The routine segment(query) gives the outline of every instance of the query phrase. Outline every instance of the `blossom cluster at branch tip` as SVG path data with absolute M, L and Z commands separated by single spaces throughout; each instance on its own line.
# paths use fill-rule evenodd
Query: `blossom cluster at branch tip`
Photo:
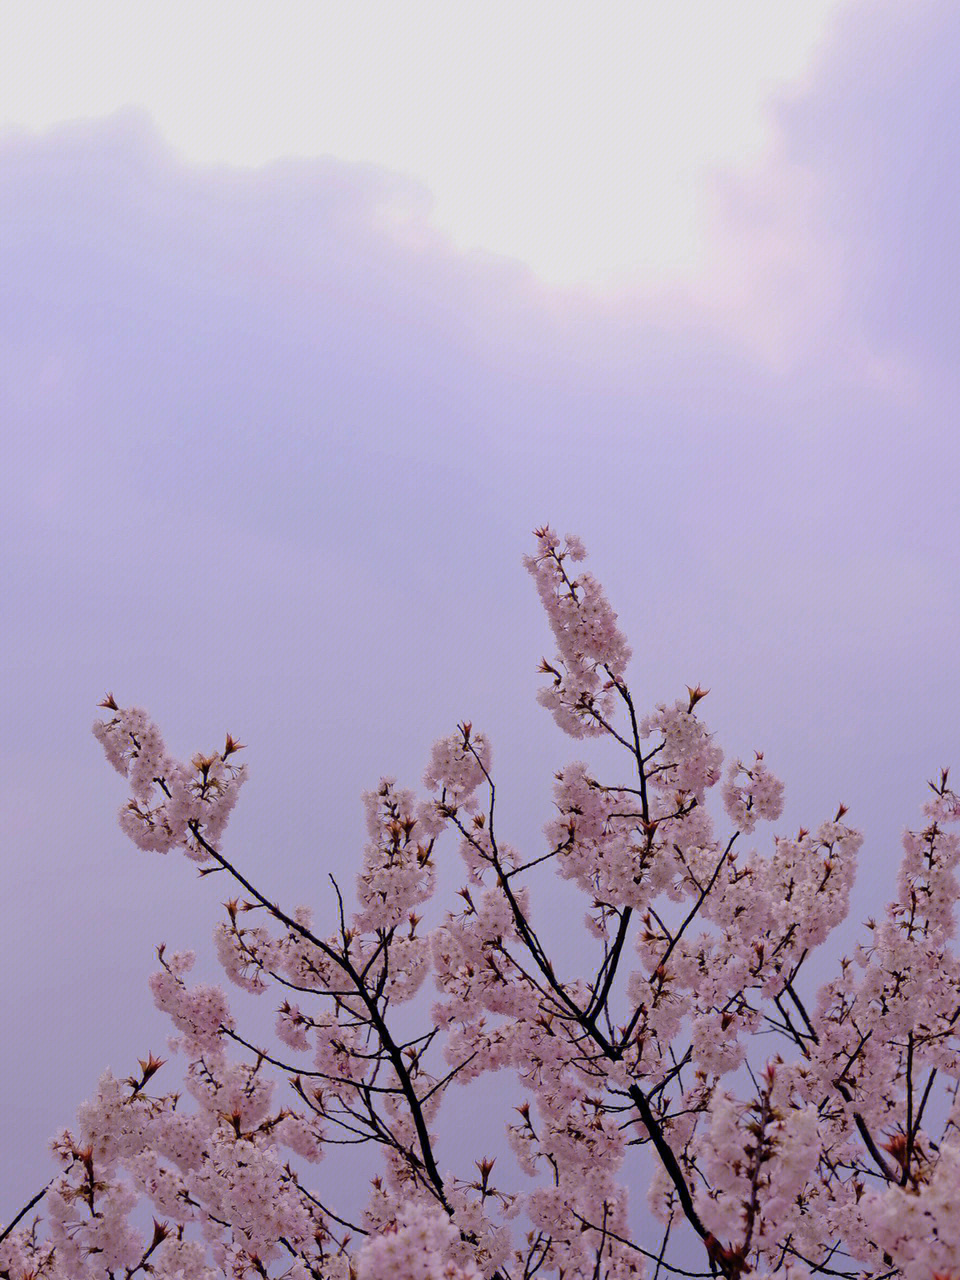
M 574 737 L 602 735 L 616 708 L 614 691 L 623 678 L 632 653 L 600 584 L 589 572 L 575 572 L 571 566 L 585 559 L 585 550 L 579 538 L 569 536 L 562 542 L 548 525 L 536 530 L 537 554 L 524 557 L 524 565 L 533 576 L 558 647 L 558 656 L 552 663 L 544 659 L 540 670 L 551 677 L 551 683 L 539 692 L 537 701 L 550 710 L 559 726 Z
M 192 859 L 202 863 L 210 858 L 210 849 L 216 849 L 247 773 L 247 765 L 233 763 L 229 758 L 242 747 L 228 733 L 223 751 L 207 755 L 198 752 L 187 765 L 168 754 L 157 726 L 141 708 L 119 708 L 111 693 L 100 705 L 115 713 L 110 720 L 96 720 L 92 728 L 113 767 L 130 781 L 131 799 L 119 810 L 120 827 L 139 848 L 163 852 L 179 847 Z

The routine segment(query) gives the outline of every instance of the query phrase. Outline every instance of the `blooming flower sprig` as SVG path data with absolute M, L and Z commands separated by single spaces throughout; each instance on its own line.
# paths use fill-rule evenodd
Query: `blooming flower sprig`
M 538 693 L 538 701 L 552 713 L 559 726 L 573 736 L 601 735 L 615 708 L 613 689 L 623 676 L 632 653 L 617 625 L 617 615 L 613 612 L 598 581 L 588 572 L 577 573 L 572 567 L 587 556 L 581 540 L 570 535 L 562 542 L 549 526 L 536 530 L 537 553 L 524 559 L 525 566 L 533 576 L 559 649 L 555 665 L 544 659 L 540 670 L 552 677 L 551 685 Z
M 177 846 L 199 863 L 209 860 L 205 846 L 216 846 L 248 773 L 246 765 L 234 763 L 230 758 L 242 747 L 228 733 L 223 750 L 207 755 L 197 753 L 187 765 L 168 755 L 158 728 L 141 708 L 120 709 L 109 694 L 100 705 L 115 714 L 110 720 L 94 722 L 93 732 L 103 746 L 110 763 L 130 781 L 131 797 L 119 812 L 120 827 L 140 849 L 165 852 Z
M 752 834 L 758 820 L 775 821 L 781 816 L 783 808 L 783 784 L 772 774 L 764 763 L 762 753 L 756 753 L 756 759 L 752 766 L 747 766 L 737 759 L 730 767 L 727 782 L 723 792 L 724 805 L 729 819 L 745 834 Z M 741 775 L 745 781 L 740 782 Z
M 104 1073 L 97 1093 L 52 1143 L 60 1171 L 0 1232 L 0 1280 L 393 1280 L 626 1280 L 672 1274 L 805 1280 L 820 1274 L 855 1280 L 960 1279 L 960 965 L 955 950 L 960 801 L 942 771 L 917 830 L 907 832 L 892 901 L 832 975 L 812 984 L 809 958 L 845 920 L 862 837 L 843 817 L 759 839 L 759 824 L 781 821 L 784 788 L 761 755 L 727 767 L 719 814 L 712 802 L 724 755 L 701 717 L 702 687 L 641 715 L 626 677 L 630 651 L 601 585 L 581 568 L 583 544 L 542 527 L 528 560 L 557 646 L 540 699 L 571 738 L 607 737 L 620 750 L 625 769 L 611 778 L 583 759 L 558 769 L 544 845 L 524 852 L 502 839 L 490 743 L 468 720 L 433 746 L 420 795 L 387 777 L 365 795 L 367 833 L 351 905 L 334 881 L 331 928 L 316 930 L 310 908 L 283 909 L 225 852 L 224 829 L 247 772 L 229 735 L 221 751 L 176 761 L 146 712 L 105 699 L 95 733 L 131 790 L 119 821 L 141 850 L 182 852 L 234 883 L 215 937 L 218 960 L 234 987 L 275 1000 L 274 1040 L 245 1035 L 221 986 L 191 980 L 194 954 L 161 949 L 150 991 L 175 1030 L 169 1044 L 183 1062 L 177 1089 L 152 1093 L 162 1062 L 149 1054 L 126 1082 Z M 458 1152 L 452 1169 L 438 1158 L 439 1137 L 459 1086 L 491 1072 L 511 1084 L 497 1155 Z M 582 895 L 585 930 L 580 947 L 549 945 L 538 879 L 553 873 Z M 362 1207 L 321 1195 L 310 1170 L 325 1155 L 337 1161 L 336 1188 L 347 1186 L 346 1162 L 357 1144 L 380 1155 Z M 452 857 L 466 878 L 453 903 L 437 904 L 439 859 Z M 662 1235 L 637 1229 L 643 1194 Z M 646 1186 L 638 1187 L 632 1152 L 648 1156 Z

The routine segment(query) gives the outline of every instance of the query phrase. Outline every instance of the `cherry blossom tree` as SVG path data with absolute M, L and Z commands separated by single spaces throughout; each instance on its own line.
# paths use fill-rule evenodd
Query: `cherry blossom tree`
M 0 1230 L 0 1278 L 208 1280 L 259 1276 L 301 1280 L 532 1280 L 612 1280 L 665 1275 L 960 1279 L 960 967 L 952 949 L 960 804 L 944 769 L 924 806 L 922 829 L 907 832 L 893 900 L 825 985 L 808 994 L 806 960 L 845 919 L 861 836 L 844 822 L 845 808 L 810 830 L 751 839 L 782 814 L 783 788 L 762 757 L 728 764 L 699 716 L 704 689 L 642 715 L 626 681 L 630 650 L 600 584 L 581 568 L 583 545 L 543 527 L 528 560 L 557 645 L 538 699 L 572 738 L 609 738 L 622 752 L 623 774 L 605 781 L 583 760 L 560 769 L 544 846 L 523 855 L 500 837 L 490 744 L 469 722 L 434 745 L 420 796 L 386 777 L 365 798 L 368 835 L 352 907 L 334 882 L 330 923 L 316 927 L 308 907 L 283 908 L 256 886 L 223 842 L 226 823 L 246 776 L 238 741 L 184 763 L 171 757 L 148 714 L 106 698 L 94 732 L 131 790 L 119 823 L 141 850 L 180 850 L 206 874 L 220 870 L 234 886 L 215 936 L 219 959 L 231 983 L 276 1002 L 275 1038 L 269 1045 L 239 1029 L 222 988 L 191 980 L 192 953 L 160 951 L 151 994 L 172 1023 L 183 1072 L 160 1090 L 161 1061 L 150 1054 L 126 1081 L 105 1072 L 95 1096 L 52 1144 L 60 1172 Z M 436 1153 L 444 1114 L 466 1082 L 505 1068 L 515 1091 L 501 1121 L 516 1165 L 484 1158 L 447 1169 Z M 598 963 L 588 973 L 569 974 L 536 928 L 536 880 L 553 872 L 580 890 Z M 359 1212 L 322 1197 L 311 1180 L 311 1166 L 325 1156 L 346 1188 L 355 1146 L 378 1152 L 379 1167 Z M 458 844 L 466 881 L 449 910 L 435 903 L 435 867 Z M 631 1147 L 650 1154 L 646 1186 L 627 1175 Z M 657 1232 L 636 1227 L 644 1196 Z M 719 783 L 723 813 L 712 813 L 707 794 Z M 420 929 L 432 906 L 438 923 Z

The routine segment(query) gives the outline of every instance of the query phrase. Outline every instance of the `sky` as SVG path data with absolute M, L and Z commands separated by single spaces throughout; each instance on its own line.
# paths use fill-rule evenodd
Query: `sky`
M 550 633 L 520 559 L 542 521 L 581 535 L 635 651 L 630 684 L 644 708 L 708 686 L 701 713 L 729 758 L 759 749 L 788 787 L 783 831 L 831 817 L 842 800 L 866 836 L 852 918 L 880 912 L 892 889 L 902 829 L 917 822 L 927 779 L 959 757 L 958 279 L 960 9 L 943 1 L 844 0 L 829 5 L 230 5 L 168 6 L 161 25 L 142 6 L 14 4 L 0 8 L 0 571 L 3 589 L 0 839 L 7 890 L 0 906 L 5 1029 L 1 1097 L 0 1221 L 48 1177 L 47 1138 L 71 1119 L 106 1065 L 122 1075 L 169 1034 L 145 987 L 158 943 L 198 949 L 203 978 L 219 979 L 209 940 L 225 893 L 180 858 L 141 854 L 123 841 L 114 816 L 126 793 L 88 730 L 104 692 L 151 710 L 178 755 L 220 745 L 226 729 L 246 743 L 251 775 L 228 829 L 236 860 L 284 902 L 323 905 L 330 870 L 349 883 L 363 844 L 360 793 L 386 773 L 416 786 L 434 740 L 466 717 L 491 737 L 507 838 L 537 853 L 554 769 L 591 751 L 564 738 L 533 700 Z M 541 907 L 547 931 L 569 918 L 546 880 Z

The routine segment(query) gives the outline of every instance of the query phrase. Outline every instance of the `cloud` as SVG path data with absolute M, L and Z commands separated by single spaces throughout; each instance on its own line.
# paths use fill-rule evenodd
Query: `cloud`
M 432 219 L 462 245 L 484 245 L 522 257 L 550 279 L 585 280 L 633 271 L 653 276 L 673 273 L 697 255 L 700 214 L 699 172 L 706 159 L 727 164 L 755 153 L 766 131 L 759 107 L 770 86 L 797 78 L 841 0 L 810 0 L 791 6 L 748 0 L 722 7 L 699 0 L 676 0 L 668 6 L 529 0 L 523 6 L 492 0 L 477 8 L 428 0 L 404 7 L 362 0 L 341 7 L 290 0 L 279 9 L 237 0 L 195 6 L 169 0 L 161 12 L 109 0 L 82 9 L 36 0 L 25 10 L 0 9 L 0 117 L 39 127 L 74 117 L 100 117 L 131 101 L 147 107 L 177 151 L 193 160 L 256 164 L 278 156 L 330 155 L 375 163 L 423 178 L 433 193 Z
M 955 231 L 960 211 L 960 145 L 949 123 L 960 97 L 960 71 L 954 54 L 960 40 L 960 14 L 956 6 L 933 0 L 905 6 L 886 0 L 859 0 L 838 10 L 833 39 L 826 43 L 815 75 L 803 91 L 780 95 L 773 107 L 777 138 L 766 163 L 745 173 L 717 173 L 715 271 L 702 295 L 718 318 L 729 304 L 734 324 L 766 353 L 788 363 L 813 358 L 821 366 L 840 366 L 896 396 L 918 396 L 928 380 L 956 379 L 960 322 L 960 250 Z

